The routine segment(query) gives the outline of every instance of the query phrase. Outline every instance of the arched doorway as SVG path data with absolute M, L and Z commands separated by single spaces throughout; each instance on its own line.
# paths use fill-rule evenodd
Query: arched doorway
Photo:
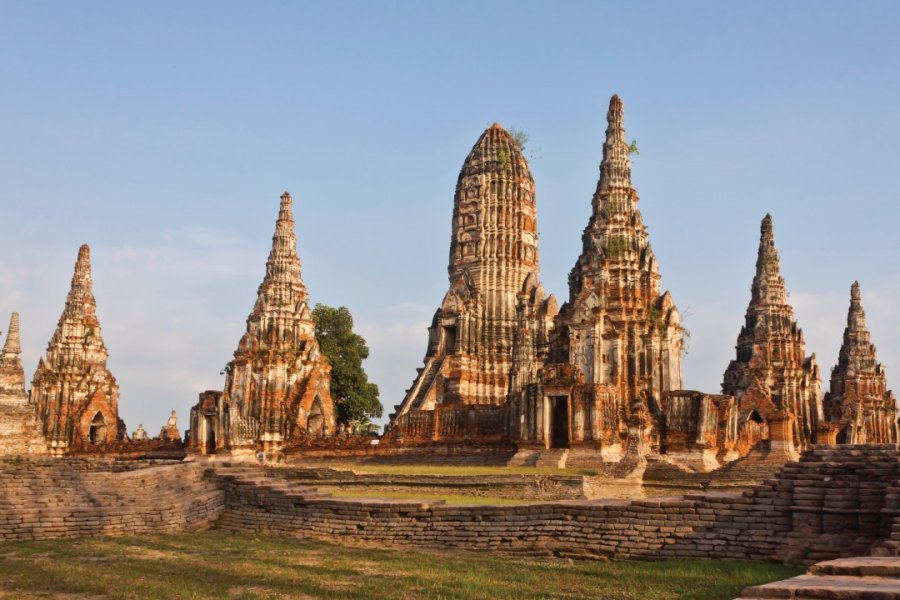
M 317 395 L 310 410 L 307 423 L 307 431 L 311 434 L 316 435 L 320 435 L 324 434 L 325 422 L 321 400 Z
M 101 412 L 98 411 L 91 422 L 88 433 L 88 439 L 91 444 L 96 444 L 106 440 L 106 425 L 105 420 Z

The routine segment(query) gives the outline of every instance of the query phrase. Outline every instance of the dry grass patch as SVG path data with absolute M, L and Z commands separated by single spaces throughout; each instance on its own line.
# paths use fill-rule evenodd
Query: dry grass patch
M 269 538 L 218 531 L 201 533 L 151 536 L 140 538 L 104 538 L 70 541 L 0 543 L 0 599 L 40 597 L 162 599 L 239 598 L 243 600 L 268 598 L 429 599 L 511 598 L 596 598 L 612 600 L 732 599 L 741 588 L 799 574 L 799 568 L 732 561 L 612 562 L 575 562 L 566 560 L 510 558 L 483 554 L 353 547 L 308 540 Z

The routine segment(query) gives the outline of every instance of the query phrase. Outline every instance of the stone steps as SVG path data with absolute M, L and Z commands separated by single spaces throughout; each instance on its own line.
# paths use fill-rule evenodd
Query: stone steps
M 547 449 L 539 452 L 539 455 L 536 460 L 534 466 L 542 468 L 565 468 L 569 453 L 569 449 Z
M 888 557 L 854 557 L 818 563 L 810 568 L 807 574 L 776 582 L 744 589 L 736 600 L 776 598 L 815 599 L 826 600 L 900 600 L 900 558 Z

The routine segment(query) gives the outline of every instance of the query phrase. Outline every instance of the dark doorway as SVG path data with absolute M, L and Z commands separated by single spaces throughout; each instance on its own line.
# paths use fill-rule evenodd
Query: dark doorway
M 106 424 L 103 415 L 99 412 L 97 412 L 90 425 L 88 436 L 90 443 L 94 444 L 105 441 Z
M 205 454 L 211 454 L 215 453 L 216 447 L 216 439 L 214 423 L 214 416 L 204 416 L 205 424 Z
M 453 354 L 456 349 L 457 330 L 456 326 L 443 326 L 444 334 L 444 354 Z
M 551 448 L 569 448 L 568 398 L 564 396 L 559 396 L 550 398 L 551 410 Z

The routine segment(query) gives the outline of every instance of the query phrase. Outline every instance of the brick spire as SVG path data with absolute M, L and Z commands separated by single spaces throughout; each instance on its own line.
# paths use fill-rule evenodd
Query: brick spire
M 633 187 L 622 100 L 615 94 L 610 100 L 599 177 L 592 199 L 592 215 L 582 235 L 582 252 L 569 275 L 569 300 L 561 309 L 556 322 L 557 340 L 552 344 L 551 361 L 574 363 L 584 372 L 586 384 L 614 386 L 623 406 L 630 407 L 645 388 L 651 398 L 659 400 L 664 392 L 681 387 L 681 355 L 683 336 L 679 314 L 670 294 L 661 290 L 659 269 L 638 204 L 638 193 Z
M 794 319 L 793 308 L 788 304 L 785 282 L 780 272 L 780 260 L 775 244 L 772 216 L 768 213 L 761 222 L 759 247 L 755 273 L 751 287 L 751 298 L 745 314 L 745 322 L 737 339 L 736 359 L 731 361 L 723 377 L 723 393 L 735 396 L 745 417 L 755 412 L 766 421 L 783 411 L 794 418 L 792 440 L 796 447 L 803 448 L 814 442 L 816 427 L 822 415 L 819 373 L 814 354 L 805 357 L 805 345 L 802 330 Z
M 600 176 L 593 204 L 594 212 L 598 212 L 611 201 L 628 200 L 627 208 L 634 209 L 633 205 L 637 200 L 637 196 L 633 189 L 631 177 L 631 165 L 629 157 L 629 146 L 626 140 L 623 104 L 618 95 L 613 95 L 610 101 L 607 116 L 607 126 L 602 159 L 600 166 Z
M 0 358 L 0 402 L 12 402 L 20 404 L 26 402 L 25 378 L 20 356 L 21 352 L 19 334 L 19 314 L 15 312 L 11 315 L 8 333 Z
M 885 368 L 877 361 L 876 348 L 872 343 L 862 303 L 859 283 L 855 280 L 851 287 L 850 304 L 837 365 L 832 369 L 829 391 L 826 395 L 824 403 L 827 421 L 841 423 L 839 441 L 847 443 L 894 443 L 898 442 L 897 421 L 897 404 L 892 392 L 887 389 Z
M 751 307 L 763 305 L 786 305 L 786 294 L 785 283 L 780 271 L 780 261 L 774 240 L 774 229 L 771 214 L 766 214 L 761 224 L 761 232 L 756 267 L 756 271 L 751 288 Z
M 526 160 L 519 145 L 501 125 L 495 123 L 481 134 L 462 165 L 458 179 L 455 196 L 448 272 L 452 283 L 463 271 L 468 271 L 477 287 L 480 273 L 484 273 L 486 279 L 512 286 L 512 294 L 517 293 L 527 275 L 538 272 L 538 254 L 536 228 L 535 185 Z M 508 266 L 514 270 L 509 281 L 497 269 L 505 270 Z
M 13 312 L 11 316 L 6 340 L 3 349 L 3 354 L 4 358 L 11 357 L 18 357 L 21 353 L 19 326 L 19 315 L 17 312 Z
M 286 191 L 281 195 L 279 212 L 272 240 L 272 247 L 266 265 L 266 277 L 260 289 L 261 293 L 266 285 L 275 282 L 290 284 L 298 293 L 302 292 L 305 298 L 306 290 L 301 277 L 301 265 L 297 250 L 297 244 L 295 230 L 296 225 L 293 216 L 291 195 Z
M 85 244 L 80 247 L 65 305 L 57 326 L 32 380 L 31 401 L 36 408 L 53 453 L 62 454 L 72 445 L 110 442 L 125 437 L 124 425 L 118 417 L 119 387 L 107 367 L 108 352 L 102 338 L 93 289 L 89 246 Z
M 279 453 L 286 439 L 297 438 L 305 429 L 317 434 L 334 432 L 335 420 L 333 403 L 330 394 L 330 365 L 320 350 L 315 335 L 315 325 L 308 302 L 308 293 L 302 278 L 296 238 L 291 195 L 285 191 L 280 198 L 280 207 L 264 276 L 253 308 L 247 319 L 247 326 L 227 370 L 225 391 L 238 412 L 232 416 L 228 443 L 236 447 L 256 448 Z

